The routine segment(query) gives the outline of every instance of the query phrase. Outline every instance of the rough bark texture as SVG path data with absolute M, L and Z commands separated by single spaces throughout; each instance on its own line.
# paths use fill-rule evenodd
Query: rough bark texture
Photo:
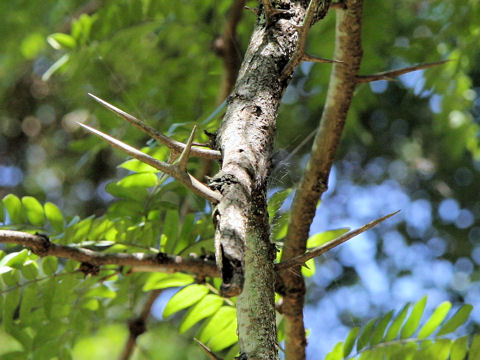
M 223 194 L 213 213 L 216 230 L 215 240 L 217 249 L 217 261 L 223 277 L 222 291 L 229 296 L 239 295 L 237 299 L 238 328 L 240 353 L 243 359 L 277 359 L 274 296 L 274 267 L 275 247 L 271 244 L 266 202 L 266 185 L 274 136 L 276 115 L 287 81 L 280 81 L 282 71 L 293 54 L 298 36 L 296 26 L 301 25 L 308 1 L 280 1 L 279 5 L 290 12 L 277 17 L 267 26 L 263 14 L 258 20 L 238 76 L 234 90 L 228 101 L 227 111 L 217 136 L 217 144 L 223 155 L 221 171 L 214 177 L 211 186 Z
M 361 35 L 362 0 L 347 0 L 345 10 L 337 10 L 335 51 L 333 58 L 344 63 L 333 65 L 325 107 L 304 176 L 295 195 L 291 211 L 291 217 L 282 257 L 282 261 L 286 261 L 305 252 L 310 226 L 315 215 L 317 203 L 321 196 L 327 189 L 328 178 L 343 129 L 348 110 L 351 103 L 362 56 Z M 303 318 L 304 295 L 306 290 L 300 267 L 298 266 L 281 273 L 284 294 L 282 308 L 285 318 L 286 346 L 285 359 L 305 359 L 305 350 L 306 342 Z

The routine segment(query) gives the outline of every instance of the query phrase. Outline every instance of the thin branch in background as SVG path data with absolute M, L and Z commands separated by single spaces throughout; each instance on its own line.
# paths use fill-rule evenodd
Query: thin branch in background
M 400 210 L 396 211 L 366 224 L 361 227 L 344 234 L 320 246 L 313 249 L 308 252 L 290 259 L 286 261 L 280 263 L 276 265 L 276 270 L 278 271 L 287 269 L 298 265 L 305 266 L 305 262 L 311 259 L 319 256 L 325 253 L 341 244 L 358 235 L 368 230 L 391 217 L 398 213 Z
M 220 274 L 216 266 L 215 262 L 207 261 L 195 258 L 183 258 L 179 256 L 170 256 L 164 253 L 153 254 L 133 253 L 103 253 L 94 251 L 87 249 L 57 244 L 50 242 L 48 238 L 42 235 L 36 235 L 19 231 L 5 230 L 0 230 L 0 243 L 14 243 L 31 249 L 33 253 L 41 257 L 52 255 L 61 258 L 71 259 L 94 266 L 111 265 L 128 266 L 132 267 L 132 272 L 151 271 L 171 273 L 178 272 L 184 272 L 194 274 L 203 277 L 219 277 Z
M 217 356 L 204 344 L 198 339 L 196 338 L 194 338 L 194 341 L 198 343 L 202 349 L 207 355 L 210 359 L 215 360 L 223 360 L 223 359 Z
M 186 145 L 164 135 L 149 125 L 133 116 L 102 99 L 90 93 L 87 94 L 93 98 L 93 99 L 106 108 L 133 125 L 160 143 L 166 146 L 175 152 L 180 153 L 185 149 Z M 201 158 L 215 160 L 221 159 L 221 155 L 219 151 L 215 150 L 198 148 L 192 147 L 192 155 Z
M 115 138 L 87 125 L 77 122 L 78 125 L 90 132 L 106 141 L 114 147 L 135 158 L 142 162 L 147 164 L 174 178 L 179 181 L 195 193 L 214 203 L 218 202 L 221 197 L 220 193 L 212 190 L 209 187 L 198 180 L 191 175 L 185 172 L 176 164 L 171 164 L 160 161 L 141 151 Z
M 128 360 L 131 356 L 135 348 L 137 338 L 146 331 L 146 323 L 151 311 L 153 304 L 162 291 L 161 289 L 157 289 L 150 292 L 139 316 L 134 318 L 130 319 L 128 326 L 129 330 L 129 336 L 126 342 L 123 350 L 119 360 Z
M 405 68 L 377 73 L 378 74 L 366 75 L 357 75 L 357 83 L 364 83 L 381 80 L 391 80 L 395 77 L 415 71 L 432 67 L 443 64 L 452 60 L 444 60 L 430 63 L 421 64 Z
M 306 242 L 311 224 L 316 211 L 316 206 L 323 193 L 327 190 L 328 178 L 342 133 L 347 114 L 352 100 L 356 84 L 356 80 L 362 57 L 361 33 L 362 29 L 362 0 L 346 0 L 346 9 L 336 9 L 336 22 L 335 49 L 333 58 L 343 62 L 342 64 L 334 63 L 328 88 L 326 101 L 318 129 L 315 136 L 308 164 L 294 197 L 281 262 L 286 262 L 293 258 L 303 255 L 306 251 Z M 303 315 L 306 287 L 303 277 L 295 274 L 300 271 L 301 266 L 297 265 L 279 273 L 283 290 L 283 306 L 285 325 L 285 357 L 290 360 L 305 359 L 306 337 Z

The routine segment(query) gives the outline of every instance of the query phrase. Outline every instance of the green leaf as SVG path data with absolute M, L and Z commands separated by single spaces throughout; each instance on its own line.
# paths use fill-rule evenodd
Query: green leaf
M 314 275 L 316 270 L 315 265 L 314 258 L 310 259 L 309 259 L 301 269 L 302 273 L 305 277 L 310 277 Z
M 5 285 L 13 287 L 14 286 L 18 285 L 20 281 L 20 272 L 16 269 L 12 268 L 8 266 L 3 266 L 1 267 L 0 268 L 0 272 L 2 275 L 2 279 L 5 284 Z
M 38 265 L 35 261 L 29 260 L 27 260 L 23 265 L 21 268 L 22 275 L 28 280 L 34 280 L 38 275 Z
M 178 210 L 168 210 L 166 214 L 163 230 L 163 234 L 165 235 L 167 240 L 164 249 L 165 253 L 173 253 L 177 240 L 178 233 L 179 227 L 179 217 Z
M 58 265 L 58 261 L 57 257 L 53 256 L 47 256 L 42 259 L 42 269 L 45 275 L 49 276 L 54 274 L 57 270 Z
M 47 41 L 54 49 L 59 50 L 63 48 L 66 49 L 71 49 L 75 48 L 76 44 L 76 43 L 75 39 L 71 36 L 67 34 L 63 33 L 53 33 L 47 37 Z
M 398 335 L 404 320 L 406 316 L 409 309 L 410 305 L 411 304 L 407 303 L 397 316 L 390 326 L 385 337 L 385 341 L 390 341 L 396 338 Z
M 197 284 L 193 284 L 195 285 L 190 285 L 178 291 L 169 301 L 165 307 L 163 314 L 164 318 L 168 317 L 173 314 L 181 310 L 189 307 L 201 300 L 209 291 L 205 285 Z
M 480 334 L 477 334 L 473 336 L 473 337 L 469 352 L 468 360 L 476 360 L 480 359 Z
M 142 187 L 146 188 L 154 186 L 157 182 L 157 175 L 150 172 L 144 173 L 138 173 L 129 175 L 125 177 L 121 180 L 116 183 L 118 186 L 127 188 L 136 187 Z
M 26 215 L 31 224 L 40 227 L 44 226 L 45 222 L 45 216 L 43 208 L 39 201 L 33 197 L 29 196 L 22 197 L 22 203 L 25 210 Z
M 455 340 L 452 346 L 451 351 L 450 360 L 464 360 L 468 350 L 468 344 L 469 336 L 465 336 Z
M 344 356 L 343 353 L 343 342 L 338 342 L 340 343 L 337 343 L 331 352 L 326 355 L 325 360 L 342 360 Z
M 151 274 L 143 287 L 143 291 L 148 291 L 156 289 L 160 289 L 172 287 L 176 287 L 188 285 L 194 282 L 194 277 L 190 275 L 182 273 L 175 273 L 171 274 L 161 273 L 155 273 Z
M 40 291 L 39 287 L 37 283 L 33 283 L 24 288 L 19 314 L 20 320 L 23 323 L 28 324 L 31 320 L 31 311 L 33 307 L 37 305 L 38 300 Z
M 206 323 L 198 336 L 199 340 L 203 343 L 207 344 L 214 337 L 219 334 L 225 334 L 224 329 L 228 327 L 231 323 L 235 323 L 236 327 L 236 311 L 234 307 L 230 306 L 222 306 Z
M 277 192 L 271 196 L 268 202 L 268 210 L 270 222 L 272 222 L 275 216 L 282 205 L 290 193 L 291 193 L 292 189 L 285 189 Z
M 238 342 L 238 337 L 236 332 L 237 330 L 237 323 L 234 315 L 234 319 L 225 327 L 221 331 L 216 333 L 207 343 L 211 350 L 217 352 L 215 351 L 220 351 Z
M 421 348 L 415 352 L 413 359 L 416 360 L 425 360 L 429 359 L 442 360 L 447 360 L 449 356 L 452 343 L 452 340 L 448 339 L 440 339 L 435 342 L 425 341 L 421 343 Z
M 19 305 L 21 297 L 20 294 L 20 290 L 21 289 L 17 288 L 10 291 L 5 295 L 3 307 L 3 315 L 2 320 L 5 324 L 7 326 L 11 324 L 18 305 Z
M 45 215 L 54 230 L 58 232 L 62 232 L 64 228 L 64 219 L 62 214 L 58 207 L 54 204 L 50 202 L 45 202 L 44 207 Z
M 106 286 L 104 285 L 100 285 L 91 289 L 87 292 L 85 296 L 93 297 L 108 298 L 115 298 L 117 295 L 117 293 Z
M 180 325 L 179 332 L 183 333 L 189 329 L 199 321 L 214 314 L 223 304 L 223 300 L 220 296 L 212 294 L 208 294 L 202 299 L 188 311 Z
M 5 213 L 3 203 L 0 203 L 0 223 L 5 223 Z
M 2 201 L 8 213 L 10 219 L 10 223 L 15 224 L 23 224 L 25 221 L 22 211 L 22 204 L 19 198 L 13 194 L 9 194 L 4 197 Z
M 371 346 L 374 346 L 380 343 L 383 339 L 385 332 L 385 330 L 393 316 L 393 310 L 384 315 L 375 328 L 372 335 L 370 343 Z
M 374 326 L 377 320 L 378 319 L 374 318 L 369 321 L 365 326 L 362 331 L 358 339 L 357 344 L 357 348 L 356 346 L 357 351 L 361 351 L 362 349 L 368 345 L 369 341 L 370 341 Z
M 279 240 L 285 237 L 287 233 L 288 230 L 289 212 L 286 212 L 279 217 L 273 225 L 272 228 L 272 233 L 274 240 Z
M 446 300 L 436 308 L 434 312 L 420 330 L 417 337 L 421 339 L 425 338 L 431 335 L 439 326 L 445 318 L 451 308 L 452 304 Z
M 346 338 L 343 348 L 343 356 L 346 358 L 351 352 L 353 348 L 355 341 L 356 340 L 360 330 L 360 327 L 356 326 L 358 327 L 353 327 L 349 332 Z
M 417 329 L 421 320 L 426 303 L 428 297 L 424 296 L 414 305 L 411 312 L 409 317 L 405 323 L 401 331 L 401 338 L 404 339 L 409 337 L 413 335 Z
M 19 252 L 14 252 L 7 255 L 3 257 L 0 261 L 0 267 L 6 266 L 14 268 L 18 268 L 20 269 L 28 257 L 28 249 L 24 249 Z
M 473 308 L 471 304 L 466 304 L 461 307 L 455 314 L 454 316 L 444 323 L 444 324 L 436 335 L 437 337 L 448 334 L 454 331 L 459 327 L 466 322 Z
M 307 241 L 307 248 L 312 248 L 320 246 L 346 233 L 351 229 L 347 228 L 339 228 L 341 229 L 330 230 L 320 233 L 311 236 Z

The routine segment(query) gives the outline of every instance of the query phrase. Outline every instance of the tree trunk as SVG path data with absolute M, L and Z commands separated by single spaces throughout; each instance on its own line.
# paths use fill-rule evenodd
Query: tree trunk
M 222 154 L 222 169 L 212 180 L 211 186 L 222 193 L 222 198 L 214 210 L 213 215 L 216 226 L 215 240 L 218 265 L 222 272 L 222 290 L 225 295 L 232 296 L 238 295 L 237 307 L 239 345 L 242 359 L 277 359 L 277 347 L 274 298 L 274 278 L 273 263 L 275 256 L 275 247 L 271 243 L 266 198 L 267 180 L 274 137 L 277 110 L 288 80 L 281 80 L 282 71 L 294 53 L 298 36 L 297 28 L 304 18 L 308 1 L 280 1 L 280 7 L 290 12 L 276 15 L 267 22 L 263 13 L 259 16 L 233 92 L 229 98 L 226 113 L 217 135 L 217 145 Z

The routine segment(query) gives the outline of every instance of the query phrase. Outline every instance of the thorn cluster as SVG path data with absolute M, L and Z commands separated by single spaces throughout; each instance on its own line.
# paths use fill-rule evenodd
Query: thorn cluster
M 220 159 L 220 152 L 215 150 L 203 149 L 192 147 L 197 126 L 194 126 L 186 145 L 170 138 L 164 135 L 133 116 L 119 109 L 105 101 L 91 94 L 88 94 L 98 102 L 122 118 L 126 120 L 158 141 L 170 148 L 171 152 L 176 154 L 180 153 L 179 157 L 172 163 L 168 163 L 160 161 L 145 153 L 115 138 L 87 125 L 80 123 L 76 123 L 86 130 L 108 142 L 112 146 L 137 159 L 142 162 L 147 164 L 174 178 L 179 181 L 192 191 L 210 201 L 216 203 L 220 200 L 221 196 L 218 192 L 212 190 L 206 185 L 187 172 L 187 164 L 190 157 L 192 155 L 208 159 Z

